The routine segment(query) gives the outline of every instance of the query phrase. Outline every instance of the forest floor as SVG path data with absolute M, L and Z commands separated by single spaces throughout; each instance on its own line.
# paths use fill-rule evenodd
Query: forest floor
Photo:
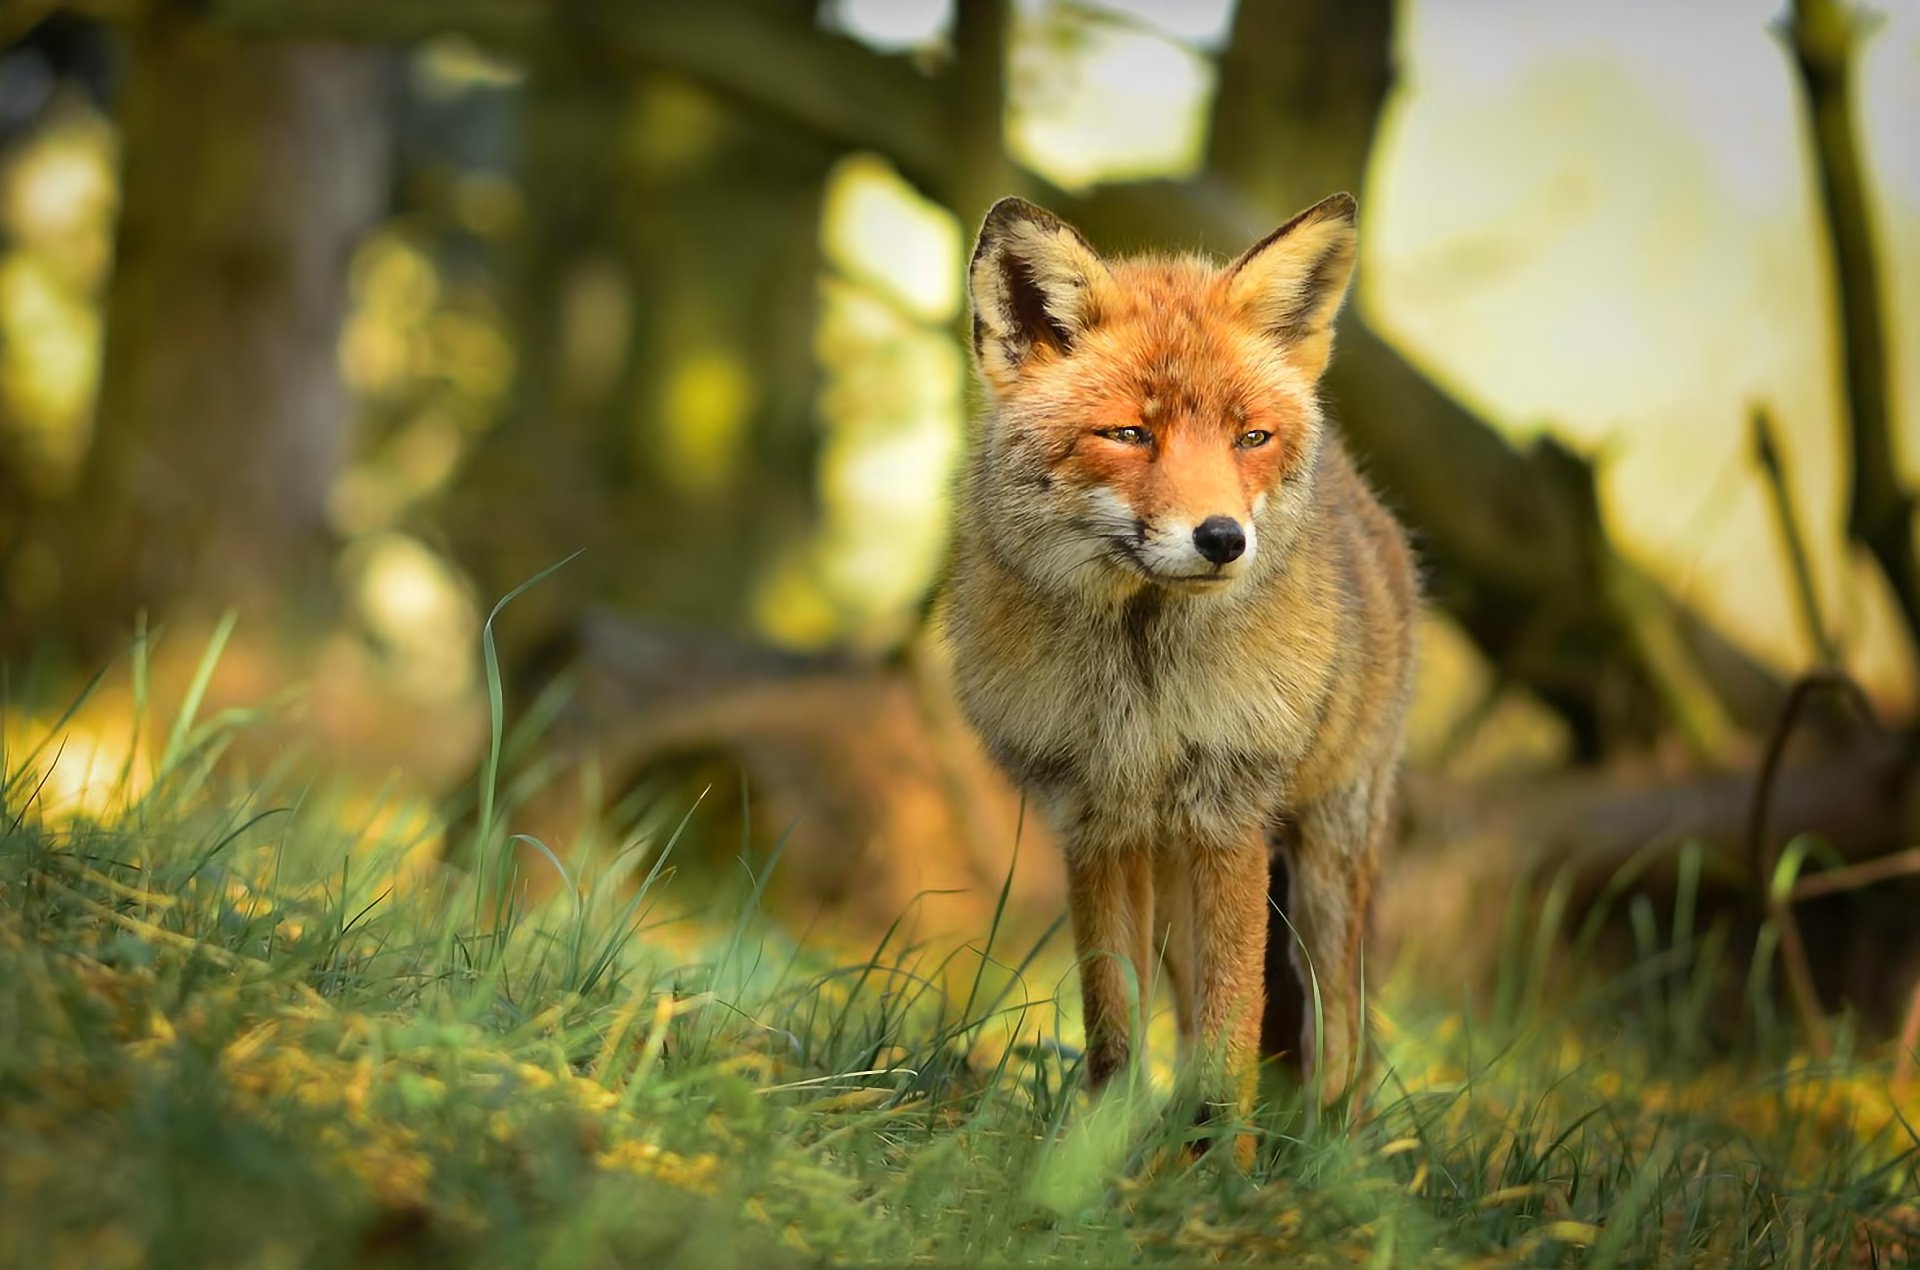
M 1691 913 L 1633 908 L 1647 957 L 1630 975 L 1583 985 L 1550 973 L 1559 942 L 1524 931 L 1498 993 L 1487 1003 L 1424 1000 L 1390 979 L 1377 995 L 1373 1069 L 1354 1108 L 1312 1119 L 1282 1090 L 1244 1127 L 1260 1141 L 1252 1171 L 1183 1148 L 1192 1103 L 1160 1073 L 1138 1093 L 1088 1105 L 1073 1044 L 1070 967 L 1058 930 L 1020 940 L 998 928 L 944 959 L 891 933 L 859 957 L 799 944 L 759 911 L 771 860 L 742 868 L 740 892 L 688 917 L 671 905 L 675 823 L 614 849 L 562 852 L 508 835 L 489 786 L 477 818 L 481 867 L 464 872 L 439 864 L 441 832 L 431 809 L 351 794 L 292 760 L 243 782 L 219 758 L 248 715 L 195 721 L 195 690 L 180 716 L 78 790 L 48 781 L 68 720 L 0 718 L 0 1265 L 14 1266 L 545 1265 L 798 1265 L 832 1261 L 1003 1263 L 1904 1265 L 1920 1261 L 1920 1088 L 1892 1089 L 1885 1052 L 1808 1061 L 1769 1010 L 1768 966 L 1735 962 L 1723 930 L 1694 931 Z M 1747 976 L 1750 1008 L 1731 1023 L 1712 1002 L 1727 977 Z M 550 875 L 537 902 L 521 883 L 534 871 Z

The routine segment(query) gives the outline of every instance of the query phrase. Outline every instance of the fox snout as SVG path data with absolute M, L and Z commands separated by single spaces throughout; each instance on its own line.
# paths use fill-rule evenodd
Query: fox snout
M 1241 557 L 1245 551 L 1247 543 L 1246 536 L 1238 521 L 1228 516 L 1214 515 L 1206 518 L 1195 529 L 1193 535 L 1195 546 L 1201 556 L 1216 565 L 1226 565 Z
M 1256 542 L 1255 526 L 1232 515 L 1215 513 L 1194 521 L 1173 517 L 1141 521 L 1137 549 L 1130 554 L 1133 563 L 1153 581 L 1172 585 L 1225 583 L 1241 575 L 1254 553 Z

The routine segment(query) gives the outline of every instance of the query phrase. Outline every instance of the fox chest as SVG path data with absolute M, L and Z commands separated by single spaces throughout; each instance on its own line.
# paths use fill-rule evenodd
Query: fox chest
M 1027 645 L 1014 655 L 971 666 L 961 649 L 962 700 L 995 757 L 1028 797 L 1043 807 L 1069 840 L 1151 845 L 1172 838 L 1235 840 L 1262 829 L 1280 809 L 1310 731 L 1310 694 L 1292 690 L 1285 665 L 1242 657 L 1233 646 L 1181 628 L 1141 629 L 1118 624 Z

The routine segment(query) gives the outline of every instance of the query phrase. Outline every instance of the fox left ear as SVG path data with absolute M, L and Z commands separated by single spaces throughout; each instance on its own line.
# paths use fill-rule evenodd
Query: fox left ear
M 981 373 L 990 388 L 1004 388 L 1033 358 L 1069 354 L 1081 335 L 1099 320 L 1103 294 L 1111 276 L 1096 252 L 1074 228 L 1047 211 L 1016 197 L 998 201 L 985 217 L 969 269 L 969 295 L 972 311 L 972 344 Z
M 1317 381 L 1331 356 L 1334 319 L 1346 295 L 1356 256 L 1355 201 L 1350 194 L 1338 193 L 1303 211 L 1245 252 L 1226 271 L 1229 303 L 1285 349 L 1289 358 Z

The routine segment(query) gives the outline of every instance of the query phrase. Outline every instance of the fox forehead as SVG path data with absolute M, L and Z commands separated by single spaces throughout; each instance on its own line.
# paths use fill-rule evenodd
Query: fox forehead
M 1142 257 L 1111 263 L 1111 284 L 1100 288 L 1098 320 L 1065 356 L 1042 351 L 1028 374 L 1008 394 L 1023 425 L 1031 428 L 1148 425 L 1157 432 L 1265 429 L 1282 438 L 1311 423 L 1315 398 L 1312 385 L 1227 305 L 1220 271 L 1202 258 Z

